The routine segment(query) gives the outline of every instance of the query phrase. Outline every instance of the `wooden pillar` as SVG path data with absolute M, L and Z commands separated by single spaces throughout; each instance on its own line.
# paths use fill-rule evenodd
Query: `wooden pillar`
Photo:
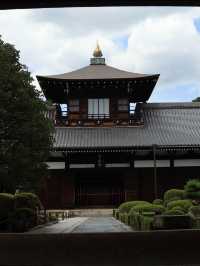
M 154 195 L 155 199 L 158 198 L 158 191 L 157 176 L 157 169 L 156 154 L 156 147 L 155 143 L 152 147 L 153 149 L 153 153 L 154 169 L 154 175 L 153 173 L 154 179 Z

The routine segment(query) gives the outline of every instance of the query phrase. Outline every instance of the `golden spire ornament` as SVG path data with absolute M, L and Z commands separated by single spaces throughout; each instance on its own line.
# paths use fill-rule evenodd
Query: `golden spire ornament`
M 98 42 L 97 40 L 97 45 L 95 51 L 94 49 L 93 56 L 96 57 L 102 57 L 103 55 Z

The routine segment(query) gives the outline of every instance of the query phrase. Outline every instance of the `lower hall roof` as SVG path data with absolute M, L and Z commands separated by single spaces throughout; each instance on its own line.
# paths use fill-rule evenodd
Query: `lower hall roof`
M 55 127 L 55 136 L 54 149 L 57 150 L 90 149 L 100 149 L 105 148 L 109 149 L 114 148 L 137 148 L 148 147 L 155 145 L 168 147 L 179 146 L 200 146 L 200 103 L 197 102 L 193 103 L 152 103 L 142 104 L 142 108 L 144 121 L 144 125 L 137 127 L 95 127 L 91 128 L 83 127 Z

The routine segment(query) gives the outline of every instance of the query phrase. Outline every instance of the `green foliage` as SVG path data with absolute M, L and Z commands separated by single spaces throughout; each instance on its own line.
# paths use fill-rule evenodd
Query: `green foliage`
M 196 179 L 192 179 L 190 180 L 186 183 L 185 188 L 184 186 L 185 191 L 189 192 L 200 191 L 200 180 Z
M 14 209 L 14 198 L 12 194 L 4 193 L 0 193 L 0 220 L 7 219 L 11 212 L 12 213 Z
M 36 208 L 40 208 L 41 204 L 40 200 L 39 200 L 38 196 L 33 193 L 28 193 L 22 192 L 24 193 L 19 193 L 15 194 L 14 198 L 15 204 L 15 208 L 29 208 L 35 210 Z
M 165 207 L 162 205 L 150 204 L 151 203 L 147 204 L 140 204 L 136 206 L 132 207 L 129 213 L 130 214 L 134 213 L 135 212 L 141 213 L 148 212 L 153 212 L 157 214 L 160 214 L 164 212 L 165 211 Z
M 56 214 L 55 213 L 51 213 L 51 211 L 48 215 L 48 218 L 49 222 L 57 222 L 58 220 L 58 218 Z
M 147 230 L 151 230 L 152 228 L 155 215 L 155 213 L 154 212 L 150 212 L 142 213 L 142 215 L 137 212 L 133 212 L 133 210 L 130 215 L 129 213 L 129 225 L 133 227 L 134 230 L 142 230 L 146 231 Z
M 27 191 L 37 190 L 42 177 L 46 175 L 46 161 L 49 155 L 49 151 L 52 145 L 52 125 L 48 118 L 44 115 L 47 109 L 47 106 L 45 102 L 41 100 L 40 92 L 36 90 L 32 83 L 33 80 L 26 66 L 22 65 L 19 60 L 19 51 L 16 50 L 13 45 L 3 42 L 0 36 L 0 156 L 1 160 L 0 169 L 0 192 L 8 192 L 15 193 L 16 189 L 20 187 Z
M 155 216 L 155 218 L 153 224 L 153 228 L 156 229 L 188 229 L 192 227 L 192 221 L 190 216 L 188 215 L 183 215 L 177 211 L 176 212 L 172 212 L 170 209 L 167 214 Z
M 143 231 L 147 231 L 151 230 L 153 226 L 154 216 L 145 216 L 141 215 L 140 218 L 141 220 L 140 225 L 141 223 L 141 228 L 139 228 Z
M 178 200 L 181 200 L 185 198 L 185 194 L 184 190 L 178 189 L 169 189 L 171 190 L 167 190 L 164 194 L 164 202 L 166 206 L 170 201 Z
M 17 209 L 16 209 L 12 217 L 13 230 L 17 232 L 22 232 L 26 231 L 35 225 L 36 225 L 36 218 L 35 214 L 33 210 L 29 208 L 19 208 Z
M 164 203 L 162 199 L 156 199 L 151 203 L 158 205 L 163 205 L 163 203 Z
M 200 217 L 200 206 L 191 206 L 189 210 L 189 211 L 192 215 L 196 217 Z
M 128 215 L 130 215 L 130 224 L 133 228 L 135 230 L 140 230 L 141 226 L 141 221 L 140 217 L 141 215 L 139 213 L 135 212 L 130 212 L 132 213 Z
M 122 213 L 130 213 L 128 212 L 132 209 L 131 208 L 140 204 L 150 204 L 149 202 L 145 201 L 129 201 L 131 202 L 126 202 L 122 203 L 119 207 L 119 212 Z
M 194 99 L 193 98 L 192 102 L 200 102 L 200 97 L 198 97 Z
M 163 214 L 168 215 L 183 215 L 186 213 L 180 208 L 181 209 L 177 208 L 172 208 L 174 209 L 168 210 Z
M 172 201 L 167 204 L 167 210 L 171 210 L 175 207 L 179 207 L 186 213 L 188 212 L 190 208 L 193 204 L 192 204 L 191 200 L 187 200 L 187 199 L 185 200 L 178 200 Z
M 185 189 L 185 193 L 187 198 L 196 199 L 200 199 L 200 180 L 196 179 L 191 179 L 193 180 L 189 180 L 186 184 L 184 188 Z

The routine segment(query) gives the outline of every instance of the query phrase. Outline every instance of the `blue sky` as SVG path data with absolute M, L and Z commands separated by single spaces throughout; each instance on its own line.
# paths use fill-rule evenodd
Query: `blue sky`
M 0 11 L 0 33 L 4 40 L 14 44 L 17 49 L 21 51 L 21 61 L 27 65 L 33 76 L 38 75 L 58 74 L 74 70 L 89 64 L 89 60 L 95 47 L 97 39 L 100 42 L 107 64 L 122 69 L 129 71 L 149 74 L 160 73 L 159 81 L 154 91 L 150 100 L 155 102 L 174 101 L 190 101 L 200 95 L 200 8 L 148 7 L 124 7 L 116 8 L 75 8 L 8 11 Z M 39 87 L 36 81 L 35 82 L 38 89 Z

